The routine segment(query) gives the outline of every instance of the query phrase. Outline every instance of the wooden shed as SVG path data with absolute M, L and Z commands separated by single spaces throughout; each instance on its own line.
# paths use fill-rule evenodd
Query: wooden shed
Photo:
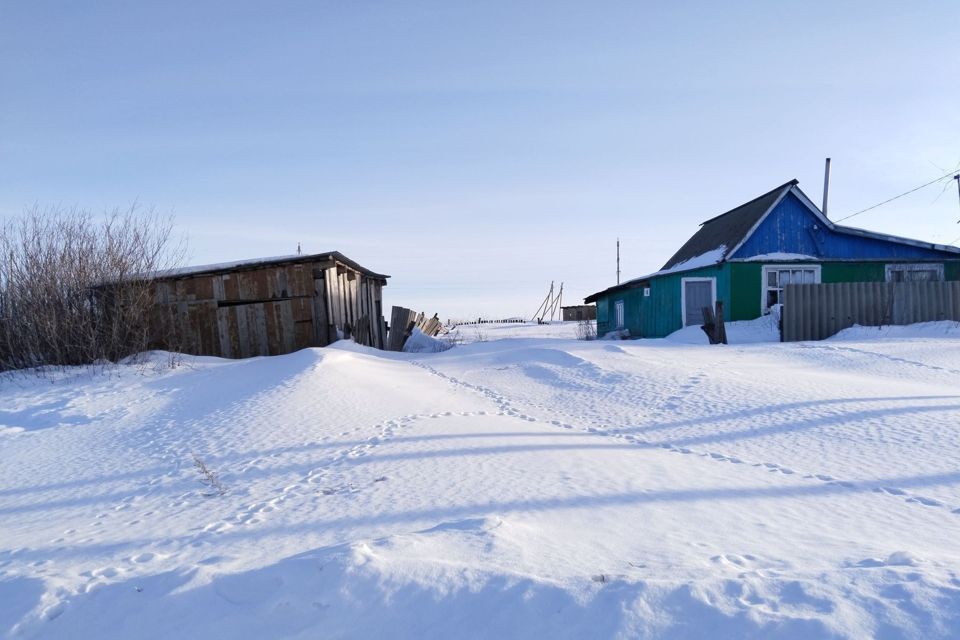
M 587 321 L 596 319 L 596 305 L 592 304 L 579 305 L 565 306 L 561 307 L 563 321 Z
M 168 346 L 187 353 L 235 358 L 289 353 L 306 347 L 325 346 L 342 337 L 352 336 L 357 343 L 380 348 L 386 345 L 386 329 L 382 311 L 382 288 L 389 276 L 370 271 L 336 251 L 322 254 L 288 256 L 182 268 L 154 274 L 151 280 L 158 318 L 171 325 L 178 344 Z

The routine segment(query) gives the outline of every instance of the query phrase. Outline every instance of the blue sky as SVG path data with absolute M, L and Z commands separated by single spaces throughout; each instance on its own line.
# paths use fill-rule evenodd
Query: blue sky
M 552 280 L 563 281 L 570 301 L 615 283 L 614 242 L 620 237 L 625 278 L 657 270 L 702 221 L 795 177 L 815 202 L 821 199 L 823 158 L 833 156 L 830 217 L 839 218 L 930 180 L 960 166 L 960 2 L 661 3 L 461 2 L 86 3 L 0 0 L 0 216 L 14 216 L 32 204 L 77 206 L 95 211 L 138 203 L 175 216 L 179 230 L 188 236 L 192 264 L 292 253 L 299 242 L 308 253 L 337 249 L 370 268 L 392 275 L 385 301 L 454 317 L 532 315 Z M 956 184 L 943 194 L 937 185 L 848 221 L 859 226 L 944 243 L 960 237 Z

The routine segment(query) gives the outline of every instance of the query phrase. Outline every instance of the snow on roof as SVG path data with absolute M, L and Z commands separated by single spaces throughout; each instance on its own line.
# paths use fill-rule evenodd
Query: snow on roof
M 676 273 L 684 272 L 700 268 L 712 266 L 722 262 L 727 249 L 726 245 L 722 245 L 706 252 L 678 263 L 669 268 L 629 280 L 600 292 L 591 295 L 584 299 L 587 304 L 596 300 L 601 295 L 607 292 L 636 285 L 655 277 Z
M 669 274 L 676 273 L 719 264 L 723 259 L 727 248 L 725 244 L 716 248 L 678 263 L 668 269 L 664 269 L 647 275 L 632 279 L 622 284 L 627 284 L 644 281 L 651 278 Z
M 737 261 L 750 262 L 763 261 L 767 262 L 772 261 L 798 261 L 802 260 L 813 261 L 820 261 L 823 259 L 818 257 L 804 254 L 783 252 L 772 252 L 774 253 L 760 254 L 739 259 L 731 259 L 731 261 Z
M 176 278 L 201 274 L 223 272 L 241 268 L 297 262 L 303 263 L 320 261 L 335 260 L 346 265 L 371 277 L 386 279 L 390 276 L 377 273 L 365 268 L 337 251 L 315 254 L 293 254 L 271 257 L 247 259 L 202 265 L 198 265 L 169 269 L 143 274 L 139 277 L 154 279 Z
M 202 265 L 196 265 L 170 269 L 153 272 L 150 276 L 155 278 L 176 277 L 190 275 L 198 273 L 229 270 L 245 266 L 260 264 L 270 264 L 295 260 L 299 258 L 309 257 L 298 254 L 290 254 L 290 255 L 248 259 Z

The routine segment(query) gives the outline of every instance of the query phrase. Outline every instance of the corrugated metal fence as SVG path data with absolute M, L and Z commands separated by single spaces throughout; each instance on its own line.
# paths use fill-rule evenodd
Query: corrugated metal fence
M 782 339 L 786 342 L 806 340 L 821 340 L 855 324 L 867 326 L 900 325 L 929 321 L 950 320 L 960 321 L 960 281 L 943 282 L 901 282 L 895 283 L 873 282 L 816 284 L 793 284 L 784 286 L 784 303 L 782 313 Z

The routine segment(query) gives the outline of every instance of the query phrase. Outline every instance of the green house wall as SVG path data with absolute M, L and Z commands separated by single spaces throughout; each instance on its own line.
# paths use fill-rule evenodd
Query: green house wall
M 625 304 L 625 328 L 629 330 L 631 337 L 651 338 L 664 337 L 682 327 L 681 283 L 683 278 L 698 277 L 716 277 L 716 299 L 724 302 L 727 321 L 751 320 L 760 317 L 763 297 L 761 286 L 763 265 L 779 263 L 739 262 L 727 262 L 722 264 L 684 272 L 653 277 L 646 284 L 605 294 L 597 300 L 597 329 L 600 336 L 616 329 L 615 303 L 621 299 Z M 886 277 L 886 265 L 894 261 L 878 262 L 810 262 L 789 264 L 819 264 L 821 268 L 821 283 L 847 282 L 884 282 Z M 944 261 L 944 275 L 946 280 L 960 280 L 960 261 Z M 644 295 L 645 288 L 649 288 L 649 295 Z

